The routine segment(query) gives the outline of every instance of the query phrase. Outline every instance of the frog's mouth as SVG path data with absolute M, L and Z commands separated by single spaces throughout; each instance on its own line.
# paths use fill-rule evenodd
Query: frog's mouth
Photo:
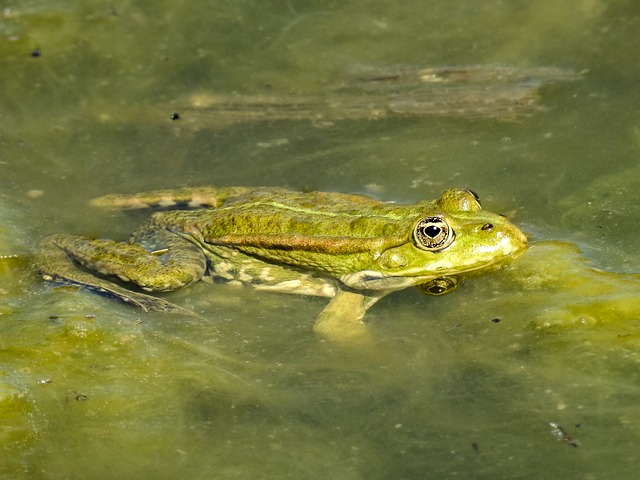
M 361 290 L 386 290 L 390 291 L 399 290 L 419 285 L 444 276 L 462 275 L 480 271 L 490 271 L 503 265 L 516 257 L 526 249 L 516 249 L 508 255 L 498 257 L 490 261 L 464 266 L 442 265 L 435 270 L 430 268 L 428 272 L 423 268 L 417 268 L 391 274 L 372 270 L 367 270 L 341 275 L 340 281 L 350 288 Z
M 428 275 L 418 275 L 414 276 L 400 275 L 390 275 L 379 272 L 371 271 L 364 271 L 347 274 L 340 277 L 340 281 L 350 288 L 361 290 L 386 290 L 390 291 L 399 290 L 415 286 L 446 275 L 455 275 L 467 273 L 480 268 L 480 267 L 470 270 L 461 270 L 457 272 L 441 273 L 434 272 Z
M 362 271 L 344 275 L 340 277 L 340 281 L 348 287 L 359 290 L 388 290 L 390 291 L 404 289 L 431 280 L 441 275 L 415 276 L 389 276 L 380 272 L 370 271 Z

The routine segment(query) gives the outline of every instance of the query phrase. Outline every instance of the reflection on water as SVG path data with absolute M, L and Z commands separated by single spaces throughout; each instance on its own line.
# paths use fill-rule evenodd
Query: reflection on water
M 406 2 L 392 6 L 375 1 L 309 5 L 305 2 L 204 2 L 134 1 L 111 3 L 59 1 L 6 2 L 0 18 L 0 279 L 0 472 L 4 478 L 338 478 L 342 479 L 503 478 L 636 478 L 638 427 L 638 277 L 640 271 L 636 225 L 638 136 L 635 105 L 638 61 L 634 63 L 637 2 L 623 1 Z M 412 289 L 386 297 L 370 311 L 371 345 L 335 345 L 313 335 L 312 323 L 324 301 L 200 284 L 170 297 L 204 311 L 202 319 L 146 314 L 75 289 L 43 286 L 30 269 L 29 251 L 38 238 L 55 231 L 124 238 L 140 218 L 91 212 L 83 206 L 89 198 L 109 192 L 131 192 L 189 184 L 272 185 L 380 194 L 400 201 L 431 197 L 448 186 L 472 186 L 490 211 L 519 207 L 507 214 L 533 234 L 533 247 L 509 266 L 487 277 L 469 278 L 451 295 L 429 298 Z M 548 110 L 507 123 L 478 118 L 395 118 L 315 124 L 288 119 L 197 129 L 167 116 L 157 123 L 107 122 L 95 116 L 103 107 L 125 112 L 155 104 L 178 109 L 173 100 L 206 92 L 211 95 L 309 98 L 331 91 L 335 77 L 357 65 L 510 65 L 522 69 L 551 66 L 570 71 L 589 71 L 581 81 L 545 85 L 537 91 Z

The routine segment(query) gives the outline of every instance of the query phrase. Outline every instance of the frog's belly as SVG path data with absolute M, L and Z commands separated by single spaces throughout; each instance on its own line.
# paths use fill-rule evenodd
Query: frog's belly
M 311 272 L 281 265 L 267 263 L 255 258 L 240 254 L 240 256 L 235 255 L 230 258 L 209 255 L 209 263 L 206 280 L 213 281 L 222 281 L 250 286 L 259 290 L 304 295 L 328 297 L 334 297 L 338 289 L 338 282 L 333 278 L 319 276 Z

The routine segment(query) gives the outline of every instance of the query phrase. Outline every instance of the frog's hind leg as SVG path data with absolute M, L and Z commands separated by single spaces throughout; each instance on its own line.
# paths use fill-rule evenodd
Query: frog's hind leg
M 223 205 L 228 198 L 248 193 L 257 190 L 255 187 L 187 187 L 163 190 L 156 190 L 133 194 L 112 194 L 92 199 L 90 204 L 95 207 L 118 209 L 165 208 L 214 208 Z
M 119 285 L 96 276 L 78 267 L 66 252 L 57 244 L 60 236 L 44 238 L 40 246 L 40 250 L 36 255 L 35 259 L 38 270 L 44 280 L 79 286 L 95 292 L 112 296 L 138 307 L 146 311 L 152 310 L 161 311 L 184 311 L 184 309 L 164 300 L 145 294 L 128 290 Z
M 109 294 L 127 302 L 138 306 L 144 310 L 177 311 L 185 311 L 179 307 L 156 297 L 131 291 L 114 283 L 94 275 L 91 271 L 119 277 L 123 281 L 133 283 L 148 291 L 169 291 L 188 285 L 200 279 L 206 270 L 206 260 L 202 251 L 195 244 L 161 228 L 160 231 L 145 231 L 132 239 L 135 243 L 116 242 L 111 240 L 95 239 L 72 235 L 52 235 L 42 240 L 36 259 L 37 267 L 44 279 L 78 285 L 99 292 Z

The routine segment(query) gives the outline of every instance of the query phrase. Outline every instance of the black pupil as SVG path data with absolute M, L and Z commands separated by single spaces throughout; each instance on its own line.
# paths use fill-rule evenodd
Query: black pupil
M 428 237 L 432 238 L 436 238 L 441 232 L 443 230 L 439 227 L 433 225 L 429 225 L 431 226 L 427 226 L 424 230 L 424 232 Z
M 431 293 L 436 295 L 441 294 L 446 290 L 446 288 L 438 285 L 434 285 L 430 287 L 429 287 L 428 291 Z

